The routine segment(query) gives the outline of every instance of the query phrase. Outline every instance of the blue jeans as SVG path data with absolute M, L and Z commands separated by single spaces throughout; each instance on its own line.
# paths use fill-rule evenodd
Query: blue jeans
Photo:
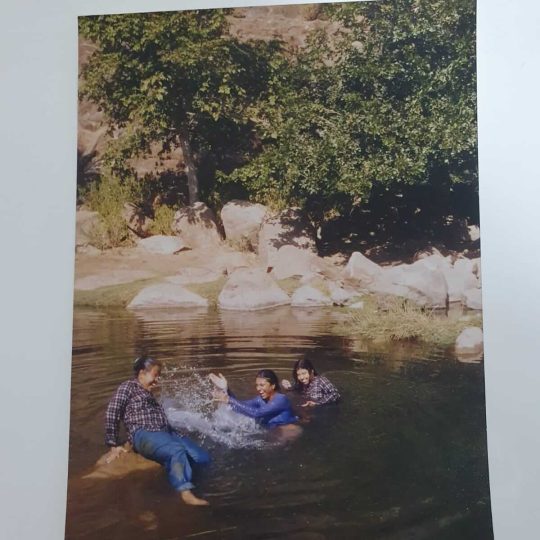
M 195 486 L 191 483 L 192 475 L 191 461 L 199 464 L 207 464 L 211 461 L 209 454 L 192 441 L 173 432 L 160 431 L 154 432 L 139 430 L 133 435 L 133 444 L 136 451 L 146 458 L 160 463 L 166 470 L 169 482 L 175 490 L 180 491 L 190 490 Z

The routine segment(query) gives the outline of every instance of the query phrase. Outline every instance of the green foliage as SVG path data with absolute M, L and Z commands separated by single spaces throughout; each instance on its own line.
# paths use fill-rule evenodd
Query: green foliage
M 83 69 L 80 96 L 97 103 L 107 115 L 112 129 L 121 128 L 104 157 L 104 162 L 113 173 L 122 177 L 130 174 L 128 160 L 134 156 L 148 155 L 152 141 L 161 143 L 164 152 L 181 146 L 185 159 L 196 162 L 201 153 L 212 151 L 217 155 L 223 152 L 224 140 L 229 148 L 234 147 L 234 137 L 249 125 L 251 109 L 264 91 L 268 68 L 268 59 L 275 46 L 258 43 L 242 43 L 227 36 L 226 10 L 205 10 L 87 17 L 79 19 L 80 34 L 98 46 Z
M 122 215 L 124 204 L 131 201 L 133 197 L 133 193 L 128 185 L 121 183 L 116 177 L 106 177 L 95 182 L 91 185 L 86 198 L 87 202 L 91 209 L 98 212 L 101 220 L 99 225 L 96 226 L 89 232 L 91 244 L 101 249 L 120 246 L 127 243 L 129 237 L 127 224 Z
M 176 210 L 173 208 L 165 205 L 161 205 L 155 210 L 154 214 L 154 218 L 152 223 L 150 227 L 150 233 L 156 235 L 171 235 L 172 231 L 171 227 Z
M 275 62 L 271 100 L 259 112 L 257 128 L 262 142 L 262 152 L 242 167 L 220 177 L 221 181 L 241 184 L 256 200 L 280 208 L 291 204 L 303 206 L 317 222 L 329 214 L 342 213 L 367 201 L 375 187 L 433 186 L 437 196 L 448 196 L 457 182 L 477 186 L 476 152 L 475 5 L 473 0 L 387 0 L 328 5 L 324 13 L 339 21 L 345 31 L 334 37 L 322 32 L 312 34 L 308 49 L 291 61 Z

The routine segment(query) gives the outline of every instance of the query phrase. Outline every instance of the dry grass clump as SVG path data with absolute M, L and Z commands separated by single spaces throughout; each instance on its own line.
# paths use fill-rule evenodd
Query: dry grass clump
M 464 317 L 457 314 L 447 314 L 443 312 L 422 308 L 404 299 L 396 298 L 386 298 L 383 303 L 373 297 L 364 297 L 364 310 L 352 312 L 346 329 L 349 334 L 362 338 L 379 341 L 417 341 L 442 346 L 452 345 L 461 331 L 468 326 L 481 326 L 482 322 L 480 315 L 476 314 L 471 316 Z

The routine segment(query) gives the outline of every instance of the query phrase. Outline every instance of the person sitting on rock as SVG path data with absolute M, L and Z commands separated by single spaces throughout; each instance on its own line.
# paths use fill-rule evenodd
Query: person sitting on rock
M 122 383 L 118 388 L 109 403 L 106 411 L 105 428 L 105 442 L 110 448 L 108 462 L 117 458 L 126 450 L 119 442 L 119 426 L 121 421 L 125 425 L 129 441 L 136 452 L 146 458 L 160 463 L 166 470 L 169 482 L 175 490 L 180 492 L 181 498 L 188 505 L 208 505 L 208 502 L 195 496 L 192 492 L 192 462 L 199 464 L 207 464 L 211 461 L 208 453 L 186 437 L 182 436 L 171 428 L 162 406 L 152 394 L 158 380 L 163 365 L 158 361 L 144 356 L 136 359 L 133 366 L 135 377 Z
M 338 402 L 341 396 L 335 386 L 325 377 L 318 374 L 309 358 L 304 358 L 296 361 L 292 373 L 294 382 L 293 384 L 288 380 L 283 380 L 282 385 L 284 389 L 298 391 L 307 400 L 301 407 L 308 407 Z
M 258 396 L 245 401 L 239 400 L 230 392 L 226 378 L 222 374 L 216 375 L 212 373 L 208 376 L 218 389 L 214 394 L 214 399 L 219 402 L 229 404 L 232 410 L 243 415 L 253 418 L 260 424 L 266 427 L 283 426 L 296 423 L 299 418 L 294 415 L 289 399 L 281 391 L 278 378 L 274 371 L 267 369 L 262 369 L 256 374 L 255 385 Z

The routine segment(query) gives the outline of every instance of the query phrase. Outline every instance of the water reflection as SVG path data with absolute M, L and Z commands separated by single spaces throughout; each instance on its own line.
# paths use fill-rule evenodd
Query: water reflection
M 76 310 L 74 321 L 72 397 L 67 537 L 76 539 L 271 538 L 472 538 L 492 538 L 487 473 L 483 366 L 460 363 L 449 352 L 408 345 L 374 346 L 341 335 L 342 318 L 334 311 L 280 309 L 254 313 L 155 310 L 143 312 Z M 198 478 L 199 492 L 213 504 L 209 510 L 183 507 L 158 469 L 136 472 L 123 479 L 107 480 L 83 479 L 103 450 L 103 415 L 107 401 L 118 384 L 129 377 L 132 359 L 143 350 L 165 361 L 168 368 L 162 393 L 173 419 L 195 432 L 191 435 L 211 451 L 215 463 Z M 226 411 L 216 413 L 205 389 L 204 376 L 211 371 L 223 372 L 242 398 L 253 394 L 254 372 L 262 366 L 274 368 L 280 377 L 289 377 L 293 362 L 309 350 L 318 369 L 329 376 L 344 397 L 341 404 L 315 410 L 297 409 L 303 418 L 304 432 L 298 440 L 283 447 L 260 445 L 264 437 L 253 423 L 234 432 Z

